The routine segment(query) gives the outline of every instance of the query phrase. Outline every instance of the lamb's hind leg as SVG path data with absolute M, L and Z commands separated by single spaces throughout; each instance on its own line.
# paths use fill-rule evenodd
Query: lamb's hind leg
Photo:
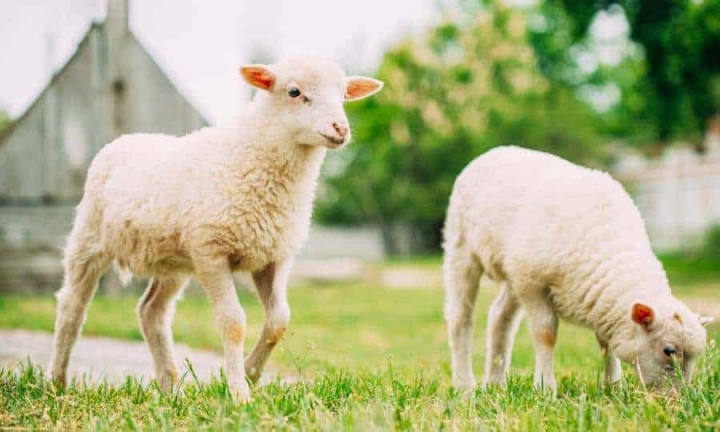
M 287 285 L 290 272 L 294 260 L 287 260 L 281 263 L 268 265 L 265 269 L 253 273 L 253 278 L 260 298 L 265 308 L 265 322 L 260 336 L 253 350 L 245 361 L 245 372 L 252 382 L 257 382 L 261 375 L 268 357 L 276 345 L 280 341 L 284 334 L 290 318 L 290 311 L 287 299 Z
M 175 299 L 187 281 L 186 277 L 172 276 L 156 276 L 150 282 L 137 307 L 137 313 L 143 335 L 148 345 L 154 361 L 156 379 L 161 388 L 169 391 L 178 380 L 178 375 L 174 351 L 171 327 L 175 309 Z
M 453 386 L 460 389 L 473 389 L 476 385 L 472 364 L 472 337 L 474 325 L 474 312 L 479 282 L 482 271 L 480 266 L 470 253 L 463 253 L 457 249 L 446 247 L 444 262 L 445 297 L 445 317 L 448 329 L 449 343 L 451 354 L 452 378 Z
M 518 301 L 510 291 L 507 283 L 503 283 L 499 294 L 493 302 L 489 311 L 487 331 L 487 343 L 485 367 L 484 385 L 493 384 L 505 385 L 511 361 L 513 343 L 522 314 Z
M 49 368 L 50 377 L 60 385 L 66 385 L 68 364 L 71 352 L 80 332 L 81 327 L 85 320 L 88 305 L 93 295 L 99 279 L 109 266 L 109 258 L 94 247 L 94 236 L 85 236 L 74 230 L 69 239 L 65 254 L 65 272 L 63 285 L 56 295 L 58 301 L 54 340 L 54 346 Z

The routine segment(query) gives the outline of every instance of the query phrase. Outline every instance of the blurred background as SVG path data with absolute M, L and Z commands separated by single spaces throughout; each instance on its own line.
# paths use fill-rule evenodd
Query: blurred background
M 0 1 L 0 339 L 0 360 L 30 358 L 44 363 L 54 316 L 54 303 L 49 294 L 61 286 L 61 253 L 91 160 L 104 144 L 127 132 L 183 133 L 232 118 L 252 95 L 237 73 L 243 63 L 268 62 L 303 51 L 335 57 L 349 74 L 367 74 L 385 81 L 385 89 L 376 96 L 347 106 L 356 137 L 351 146 L 330 154 L 325 164 L 310 239 L 295 267 L 292 296 L 294 329 L 277 360 L 281 369 L 299 369 L 303 363 L 330 365 L 379 364 L 392 352 L 399 363 L 447 364 L 442 313 L 440 233 L 454 177 L 476 156 L 497 145 L 514 144 L 547 151 L 583 164 L 608 170 L 625 184 L 641 210 L 653 243 L 678 294 L 699 312 L 720 318 L 720 59 L 720 0 L 349 0 L 204 0 L 64 0 Z M 131 296 L 122 294 L 116 277 L 111 271 L 100 283 L 104 295 L 93 304 L 85 334 L 141 340 L 133 315 L 134 296 L 146 281 L 136 281 Z M 220 349 L 207 301 L 192 295 L 180 305 L 176 338 L 194 347 Z M 595 339 L 589 334 L 567 340 L 560 363 L 575 368 L 589 362 Z M 263 311 L 252 294 L 240 293 L 254 333 Z M 530 340 L 521 333 L 519 363 L 531 370 Z M 481 291 L 480 319 L 495 290 Z M 32 335 L 8 329 L 40 330 Z M 476 332 L 477 346 L 482 346 L 482 332 Z M 239 286 L 249 286 L 240 274 Z

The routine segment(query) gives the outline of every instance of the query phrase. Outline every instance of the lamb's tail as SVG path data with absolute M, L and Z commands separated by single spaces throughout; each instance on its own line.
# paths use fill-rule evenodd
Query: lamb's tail
M 115 270 L 119 278 L 122 285 L 127 286 L 132 280 L 133 274 L 128 267 L 121 265 L 118 261 L 114 261 L 113 264 Z

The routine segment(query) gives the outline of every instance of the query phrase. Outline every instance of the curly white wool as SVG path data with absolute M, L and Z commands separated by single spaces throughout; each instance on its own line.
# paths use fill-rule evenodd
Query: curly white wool
M 133 134 L 120 137 L 100 150 L 89 170 L 85 190 L 65 252 L 65 282 L 58 295 L 55 349 L 49 371 L 54 379 L 64 382 L 70 351 L 78 333 L 97 280 L 114 260 L 122 275 L 136 274 L 154 277 L 138 306 L 141 327 L 155 361 L 157 379 L 166 389 L 178 380 L 170 329 L 176 296 L 190 275 L 194 275 L 210 296 L 221 331 L 227 363 L 225 371 L 231 388 L 242 400 L 250 396 L 244 373 L 257 380 L 272 348 L 283 335 L 290 313 L 285 293 L 293 258 L 307 238 L 318 174 L 327 150 L 342 147 L 350 140 L 349 125 L 342 102 L 368 96 L 380 90 L 382 83 L 367 77 L 349 77 L 331 61 L 305 56 L 268 66 L 252 64 L 241 69 L 242 77 L 260 91 L 237 120 L 217 127 L 208 127 L 179 138 L 160 134 Z M 243 344 L 246 331 L 245 316 L 234 290 L 231 274 L 235 270 L 251 271 L 266 312 L 266 320 L 260 340 L 244 363 Z
M 698 316 L 672 295 L 665 272 L 652 251 L 641 216 L 623 187 L 606 173 L 581 167 L 549 154 L 515 147 L 499 147 L 477 158 L 458 176 L 451 196 L 444 235 L 446 303 L 445 311 L 450 341 L 454 385 L 463 388 L 476 386 L 471 361 L 471 342 L 475 301 L 479 279 L 484 274 L 501 283 L 501 292 L 490 309 L 487 336 L 485 382 L 503 384 L 509 368 L 513 339 L 523 310 L 528 317 L 536 353 L 535 385 L 554 388 L 556 384 L 552 364 L 558 317 L 593 329 L 607 356 L 606 379 L 611 382 L 620 379 L 619 359 L 639 364 L 645 383 L 653 383 L 671 369 L 673 358 L 682 358 L 685 376 L 690 377 L 696 357 L 705 349 L 706 333 Z M 669 356 L 665 353 L 666 348 L 675 352 Z

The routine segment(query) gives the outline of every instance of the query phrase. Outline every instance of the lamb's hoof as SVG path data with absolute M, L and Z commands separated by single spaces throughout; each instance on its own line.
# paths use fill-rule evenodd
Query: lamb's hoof
M 163 392 L 170 393 L 179 386 L 179 376 L 176 370 L 169 370 L 164 372 L 156 378 L 157 383 L 159 387 Z
M 249 386 L 243 380 L 243 385 L 234 386 L 230 386 L 231 393 L 233 398 L 236 402 L 241 404 L 248 403 L 252 401 Z
M 252 398 L 249 391 L 236 391 L 238 392 L 233 392 L 233 397 L 236 402 L 240 404 L 244 404 L 252 402 Z
M 67 384 L 67 379 L 65 374 L 58 374 L 48 373 L 46 376 L 47 379 L 52 386 L 57 389 L 62 389 L 66 388 Z
M 491 381 L 485 382 L 482 384 L 482 388 L 487 391 L 492 389 L 497 390 L 502 390 L 506 389 L 507 385 L 507 382 L 503 380 L 504 381 Z
M 535 388 L 540 392 L 553 396 L 557 395 L 557 385 L 555 381 L 546 382 L 542 381 L 535 381 L 534 384 Z
M 453 386 L 457 391 L 461 393 L 468 394 L 474 393 L 477 387 L 477 383 L 473 380 L 453 380 Z

